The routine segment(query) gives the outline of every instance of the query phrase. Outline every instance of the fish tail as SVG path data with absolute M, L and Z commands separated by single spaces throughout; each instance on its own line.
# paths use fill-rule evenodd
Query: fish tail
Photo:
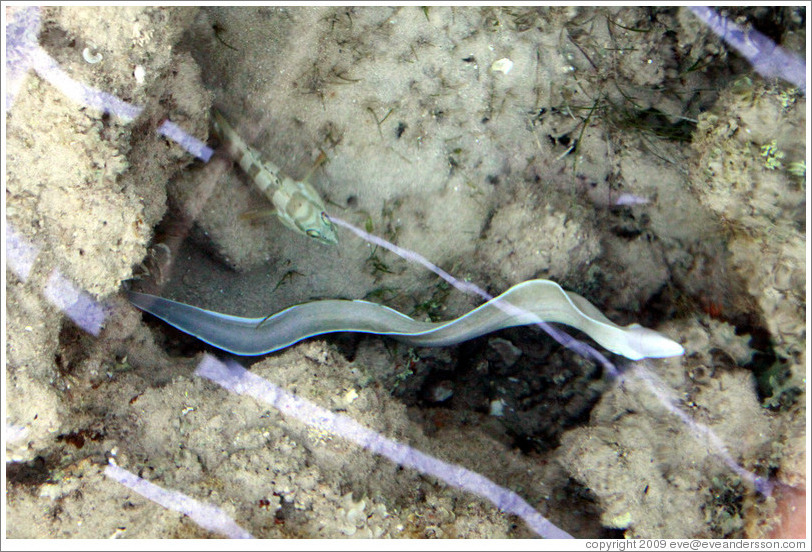
M 270 170 L 262 161 L 259 153 L 245 142 L 228 122 L 220 111 L 212 109 L 213 126 L 218 139 L 225 144 L 229 152 L 238 162 L 240 166 L 251 178 L 262 192 L 270 196 L 280 185 L 280 179 L 277 171 Z

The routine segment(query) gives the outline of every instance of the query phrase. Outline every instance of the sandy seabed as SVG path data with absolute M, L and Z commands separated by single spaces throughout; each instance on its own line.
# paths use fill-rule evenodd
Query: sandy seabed
M 805 180 L 788 169 L 805 158 L 806 96 L 785 84 L 763 82 L 683 8 L 260 7 L 256 8 L 55 7 L 39 10 L 40 34 L 13 41 L 8 58 L 26 61 L 25 48 L 42 48 L 70 78 L 144 109 L 131 121 L 73 101 L 41 71 L 12 66 L 6 116 L 6 223 L 15 243 L 6 276 L 7 538 L 148 538 L 217 536 L 103 476 L 108 459 L 150 481 L 219 507 L 255 537 L 511 538 L 536 536 L 520 521 L 482 499 L 368 453 L 359 447 L 193 375 L 204 352 L 221 354 L 135 310 L 120 293 L 126 285 L 231 315 L 261 316 L 317 298 L 367 299 L 431 320 L 456 318 L 477 304 L 422 269 L 343 232 L 338 247 L 321 247 L 269 217 L 243 216 L 271 207 L 243 173 L 219 152 L 206 163 L 156 131 L 168 120 L 210 145 L 210 109 L 220 108 L 248 142 L 293 178 L 309 178 L 334 214 L 414 251 L 495 294 L 529 278 L 547 278 L 583 295 L 618 323 L 640 322 L 684 344 L 685 356 L 644 364 L 668 385 L 683 412 L 714 431 L 738 465 L 777 484 L 773 497 L 764 497 L 721 461 L 710 442 L 691 431 L 638 380 L 615 381 L 533 329 L 513 329 L 447 349 L 413 349 L 380 337 L 340 335 L 312 339 L 265 358 L 238 359 L 253 372 L 321 406 L 338 411 L 391 438 L 483 475 L 520 495 L 551 521 L 576 537 L 763 537 L 773 534 L 806 485 Z M 99 335 L 81 328 L 54 293 L 55 279 L 107 306 Z M 781 45 L 802 53 L 807 36 L 788 10 Z M 5 15 L 18 29 L 30 12 L 11 7 Z M 733 15 L 766 17 L 743 9 Z

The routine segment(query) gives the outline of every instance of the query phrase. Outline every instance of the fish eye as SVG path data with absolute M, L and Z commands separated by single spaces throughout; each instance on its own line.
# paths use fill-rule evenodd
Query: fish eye
M 327 214 L 325 213 L 327 212 L 322 211 L 321 214 L 321 218 L 323 223 L 328 226 L 332 224 L 332 223 Z
M 316 230 L 312 229 L 308 229 L 306 232 L 307 236 L 311 238 L 317 239 L 321 239 L 322 237 L 320 232 Z

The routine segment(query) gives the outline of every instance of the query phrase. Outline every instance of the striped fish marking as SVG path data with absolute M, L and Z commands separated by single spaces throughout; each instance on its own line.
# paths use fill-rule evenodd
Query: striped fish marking
M 220 112 L 215 109 L 213 115 L 215 133 L 241 167 L 251 178 L 255 184 L 271 201 L 275 207 L 277 216 L 283 225 L 320 243 L 327 245 L 334 245 L 338 243 L 337 229 L 327 214 L 323 200 L 313 186 L 306 182 L 294 180 L 282 174 L 278 166 L 271 162 L 262 160 L 261 155 L 241 138 Z

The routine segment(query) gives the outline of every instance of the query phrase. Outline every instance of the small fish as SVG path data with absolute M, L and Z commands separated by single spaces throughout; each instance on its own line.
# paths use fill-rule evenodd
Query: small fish
M 279 168 L 273 163 L 261 160 L 260 154 L 242 139 L 219 111 L 213 109 L 214 129 L 219 139 L 227 145 L 229 151 L 238 161 L 240 166 L 253 180 L 257 186 L 271 201 L 276 209 L 276 213 L 283 225 L 295 231 L 326 245 L 334 245 L 338 243 L 336 228 L 326 213 L 324 202 L 317 191 L 307 182 L 294 180 L 282 174 Z

